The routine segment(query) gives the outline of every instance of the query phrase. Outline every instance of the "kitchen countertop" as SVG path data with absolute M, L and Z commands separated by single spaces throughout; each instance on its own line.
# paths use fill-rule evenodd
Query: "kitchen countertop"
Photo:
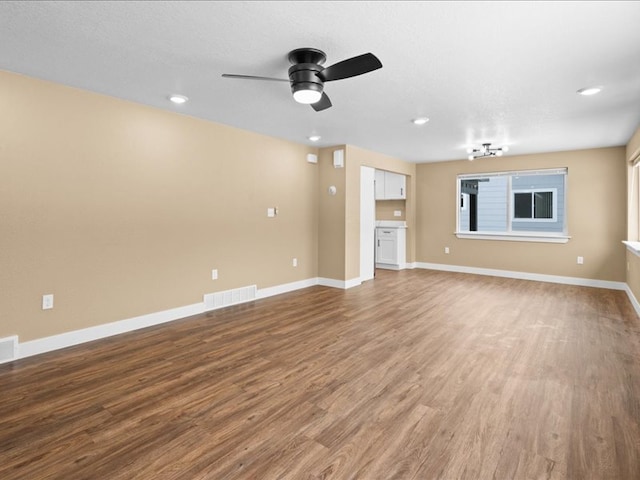
M 384 221 L 380 220 L 382 221 L 376 221 L 376 227 L 387 228 L 407 228 L 406 221 Z

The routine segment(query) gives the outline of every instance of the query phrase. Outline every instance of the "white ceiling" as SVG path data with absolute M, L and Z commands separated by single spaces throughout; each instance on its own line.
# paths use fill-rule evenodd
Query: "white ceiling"
M 319 146 L 350 144 L 414 162 L 440 161 L 465 158 L 467 145 L 491 142 L 496 146 L 509 145 L 511 155 L 624 145 L 640 124 L 640 1 L 427 2 L 402 1 L 218 2 L 62 2 L 4 1 L 0 3 L 0 69 L 17 72 L 305 144 L 310 134 L 322 135 Z M 295 103 L 287 83 L 224 79 L 222 72 L 287 78 L 287 52 L 300 47 L 315 47 L 327 53 L 327 65 L 370 51 L 380 59 L 384 68 L 365 75 L 325 84 L 334 107 L 317 113 L 308 106 Z M 599 95 L 585 98 L 576 94 L 577 89 L 594 85 L 605 87 Z M 169 93 L 181 93 L 191 100 L 180 108 L 165 100 Z M 425 126 L 417 127 L 409 121 L 421 115 L 431 118 Z

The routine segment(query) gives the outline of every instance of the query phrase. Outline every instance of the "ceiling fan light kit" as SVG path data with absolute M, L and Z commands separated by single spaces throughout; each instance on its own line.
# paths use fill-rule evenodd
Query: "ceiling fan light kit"
M 506 146 L 495 148 L 491 148 L 491 143 L 483 143 L 481 147 L 477 149 L 471 148 L 467 150 L 468 155 L 468 160 L 472 161 L 478 158 L 481 158 L 495 156 L 501 156 L 508 151 L 508 147 Z
M 322 90 L 317 88 L 312 85 L 298 85 L 297 88 L 292 86 L 292 91 L 294 100 L 299 103 L 304 104 L 312 104 L 316 103 L 321 99 L 322 95 Z
M 322 66 L 326 60 L 326 53 L 314 48 L 301 48 L 290 51 L 287 57 L 292 64 L 288 71 L 289 80 L 277 78 L 232 74 L 223 74 L 222 76 L 228 78 L 280 81 L 289 81 L 295 102 L 306 104 L 310 104 L 315 111 L 321 111 L 331 107 L 332 103 L 324 91 L 324 83 L 356 76 L 382 68 L 382 64 L 373 54 L 369 53 L 347 59 L 325 68 Z

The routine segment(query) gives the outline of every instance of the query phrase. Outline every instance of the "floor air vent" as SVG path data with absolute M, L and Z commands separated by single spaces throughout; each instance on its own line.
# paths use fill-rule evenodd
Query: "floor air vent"
M 13 336 L 0 339 L 0 364 L 3 363 L 15 360 L 17 356 L 18 338 L 17 336 Z
M 255 284 L 251 286 L 245 287 L 219 292 L 204 295 L 205 310 L 211 310 L 246 302 L 252 300 L 256 299 L 257 293 L 257 288 Z

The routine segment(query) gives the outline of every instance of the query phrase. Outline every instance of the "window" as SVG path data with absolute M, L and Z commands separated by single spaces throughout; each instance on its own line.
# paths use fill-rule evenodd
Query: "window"
M 555 222 L 557 218 L 557 206 L 556 202 L 557 196 L 557 189 L 551 189 L 547 190 L 513 190 L 513 212 L 512 221 L 532 221 Z
M 487 238 L 505 240 L 564 242 L 568 241 L 566 222 L 566 205 L 565 198 L 567 169 L 503 172 L 474 175 L 458 175 L 457 195 L 462 201 L 458 202 L 456 235 L 461 238 Z

